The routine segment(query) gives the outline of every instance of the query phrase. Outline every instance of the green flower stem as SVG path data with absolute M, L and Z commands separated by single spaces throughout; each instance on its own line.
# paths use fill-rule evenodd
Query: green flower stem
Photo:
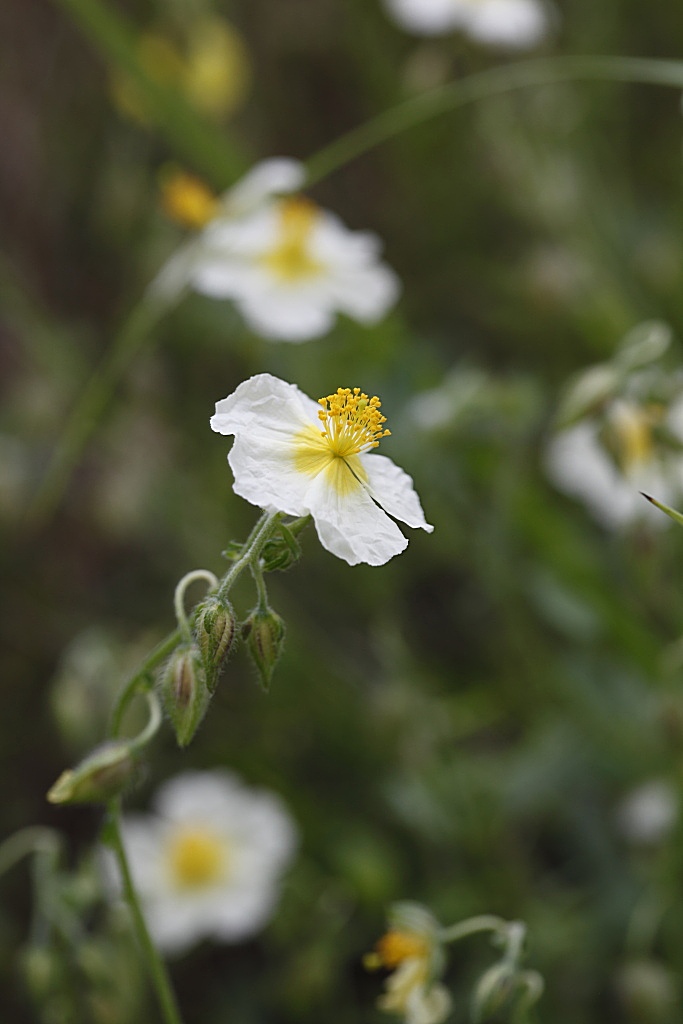
M 249 536 L 242 549 L 242 553 L 222 580 L 217 591 L 218 597 L 222 599 L 226 598 L 231 587 L 241 573 L 257 559 L 265 543 L 274 532 L 282 515 L 280 512 L 270 513 L 265 512 L 257 523 Z
M 258 610 L 265 613 L 269 608 L 267 590 L 259 556 L 257 555 L 251 559 L 250 564 L 251 573 L 254 580 L 257 592 L 258 604 Z
M 153 121 L 179 156 L 210 179 L 220 189 L 232 184 L 246 170 L 250 162 L 222 127 L 215 127 L 203 119 L 178 91 L 161 84 L 150 77 L 140 64 L 136 51 L 136 30 L 116 10 L 100 0 L 54 0 L 65 11 L 109 64 L 124 73 L 131 81 L 143 99 L 146 110 Z
M 122 839 L 120 822 L 121 810 L 120 799 L 114 799 L 108 805 L 108 840 L 114 852 L 121 873 L 124 895 L 131 911 L 135 929 L 158 1001 L 164 1024 L 182 1024 L 182 1019 L 166 967 L 149 933 L 137 893 L 132 878 Z
M 494 915 L 480 915 L 440 930 L 437 938 L 443 943 L 453 942 L 477 933 L 488 931 L 493 932 L 502 937 L 507 938 L 510 923 L 503 919 Z
M 484 71 L 427 91 L 388 110 L 341 137 L 309 159 L 308 164 L 307 185 L 315 184 L 352 160 L 407 130 L 433 118 L 479 100 L 525 88 L 570 81 L 606 81 L 667 86 L 681 89 L 683 85 L 683 62 L 644 58 L 612 56 L 568 56 L 517 62 Z
M 209 591 L 213 591 L 220 585 L 217 576 L 208 570 L 200 569 L 186 574 L 176 586 L 174 598 L 174 607 L 179 629 L 187 642 L 191 641 L 191 626 L 185 611 L 184 604 L 185 592 L 188 586 L 200 579 L 210 584 Z
M 48 520 L 58 505 L 87 442 L 97 426 L 115 388 L 154 327 L 170 307 L 168 301 L 147 293 L 134 308 L 108 351 L 92 374 L 74 407 L 29 513 L 30 518 L 37 527 Z
M 119 695 L 111 715 L 111 723 L 109 731 L 110 738 L 117 738 L 120 734 L 123 717 L 131 701 L 140 689 L 149 689 L 152 671 L 168 657 L 177 646 L 181 639 L 180 629 L 176 629 L 157 645 L 140 667 L 125 685 Z

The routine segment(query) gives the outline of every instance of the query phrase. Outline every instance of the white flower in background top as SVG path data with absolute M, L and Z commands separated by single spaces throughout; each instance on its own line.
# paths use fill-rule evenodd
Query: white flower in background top
M 412 32 L 425 35 L 436 35 L 460 29 L 478 42 L 502 47 L 523 48 L 534 46 L 543 38 L 548 28 L 548 17 L 541 0 L 384 0 L 385 6 L 402 27 Z
M 643 498 L 641 492 L 649 493 L 665 504 L 675 505 L 683 494 L 683 399 L 678 399 L 668 409 L 658 404 L 641 404 L 629 399 L 617 398 L 610 403 L 602 415 L 590 417 L 559 432 L 548 446 L 545 461 L 549 476 L 559 488 L 583 500 L 604 525 L 614 528 L 645 520 L 654 527 L 664 527 L 670 520 Z
M 302 186 L 306 175 L 302 164 L 282 158 L 262 162 L 222 198 L 209 201 L 196 189 L 166 189 L 167 208 L 192 211 L 185 222 L 197 227 L 202 220 L 205 224 L 200 236 L 163 270 L 157 286 L 175 291 L 184 284 L 212 297 L 232 300 L 250 327 L 266 338 L 298 342 L 322 336 L 330 331 L 339 312 L 366 324 L 377 322 L 395 302 L 401 289 L 395 273 L 379 261 L 380 242 L 372 233 L 348 231 L 339 219 L 303 196 L 290 194 Z
M 320 541 L 325 548 L 352 565 L 362 562 L 379 566 L 406 548 L 408 542 L 391 517 L 431 532 L 410 477 L 387 458 L 371 451 L 389 431 L 384 428 L 379 399 L 362 394 L 359 389 L 341 389 L 316 403 L 296 387 L 268 374 L 257 375 L 239 385 L 235 392 L 218 403 L 210 426 L 219 433 L 236 435 L 228 459 L 235 478 L 234 492 L 260 508 L 296 516 L 312 514 Z
M 233 774 L 222 770 L 183 773 L 163 785 L 156 795 L 154 815 L 125 815 L 123 822 L 123 838 L 135 886 L 142 900 L 147 924 L 156 943 L 166 953 L 179 954 L 204 937 L 232 943 L 256 933 L 267 923 L 277 904 L 280 874 L 291 859 L 296 845 L 296 829 L 280 798 L 267 791 L 246 789 Z M 107 870 L 110 875 L 116 870 L 107 851 Z

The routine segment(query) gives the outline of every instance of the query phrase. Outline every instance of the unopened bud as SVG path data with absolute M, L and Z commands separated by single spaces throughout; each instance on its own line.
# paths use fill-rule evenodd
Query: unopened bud
M 136 763 L 130 744 L 124 741 L 113 741 L 99 747 L 90 754 L 76 768 L 65 770 L 48 792 L 47 797 L 48 801 L 55 804 L 86 803 L 103 803 L 120 793 L 132 777 Z
M 501 1009 L 509 999 L 515 987 L 516 976 L 517 972 L 512 964 L 501 961 L 491 967 L 482 975 L 477 984 L 472 997 L 472 1017 L 474 1024 L 487 1020 Z
M 200 653 L 195 645 L 186 645 L 176 649 L 168 661 L 161 677 L 160 686 L 163 702 L 174 729 L 179 746 L 184 747 L 191 741 L 206 711 L 210 698 L 210 692 L 208 687 Z
M 218 680 L 222 668 L 234 643 L 237 624 L 233 610 L 229 602 L 220 599 L 212 594 L 199 606 L 194 627 L 195 638 L 201 654 L 209 688 L 213 691 Z
M 247 643 L 251 655 L 258 669 L 262 686 L 265 690 L 269 689 L 273 671 L 282 653 L 285 633 L 285 624 L 281 617 L 270 608 L 263 611 L 257 608 L 249 616 L 243 625 L 243 635 Z

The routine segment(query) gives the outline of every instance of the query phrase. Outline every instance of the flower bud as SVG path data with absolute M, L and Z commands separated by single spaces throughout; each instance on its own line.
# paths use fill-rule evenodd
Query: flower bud
M 243 625 L 243 635 L 247 643 L 251 655 L 259 672 L 261 683 L 266 692 L 269 688 L 273 671 L 282 653 L 284 644 L 285 628 L 284 620 L 269 607 L 265 611 L 258 609 L 253 610 Z
M 512 964 L 502 961 L 495 964 L 483 973 L 477 984 L 472 997 L 472 1020 L 476 1023 L 487 1020 L 501 1009 L 505 1004 L 514 990 L 517 971 Z
M 48 792 L 47 797 L 48 801 L 55 804 L 86 803 L 103 803 L 120 793 L 129 781 L 134 771 L 136 762 L 129 743 L 124 741 L 112 741 L 101 746 L 92 752 L 75 768 L 64 771 Z
M 195 639 L 200 651 L 209 688 L 213 692 L 223 666 L 228 657 L 235 640 L 237 622 L 233 610 L 229 603 L 212 594 L 199 606 L 194 627 Z
M 194 645 L 185 645 L 176 649 L 166 664 L 160 682 L 160 688 L 163 702 L 174 729 L 179 746 L 184 747 L 191 741 L 206 711 L 211 695 L 208 687 L 199 649 Z

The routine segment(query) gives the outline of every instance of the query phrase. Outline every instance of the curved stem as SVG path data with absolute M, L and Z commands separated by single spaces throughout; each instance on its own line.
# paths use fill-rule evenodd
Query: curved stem
M 268 598 L 264 575 L 262 570 L 259 556 L 258 555 L 251 559 L 250 564 L 251 573 L 254 580 L 257 592 L 258 606 L 259 611 L 265 612 L 268 608 Z
M 185 592 L 188 586 L 199 579 L 204 580 L 210 584 L 210 590 L 215 590 L 218 586 L 219 582 L 215 574 L 208 570 L 200 569 L 187 573 L 179 582 L 176 587 L 174 597 L 174 607 L 179 629 L 185 639 L 189 642 L 191 638 L 191 630 L 189 621 L 185 611 L 184 602 Z
M 453 942 L 480 932 L 489 931 L 502 935 L 506 935 L 509 923 L 503 919 L 494 915 L 480 915 L 440 930 L 438 936 L 439 940 L 444 943 Z
M 61 839 L 58 833 L 48 828 L 39 826 L 30 826 L 19 831 L 8 838 L 0 846 L 0 876 L 8 871 L 25 856 L 36 853 L 42 853 L 51 857 L 56 860 L 61 847 Z
M 139 899 L 134 885 L 121 835 L 120 818 L 120 800 L 116 799 L 109 803 L 108 839 L 116 858 L 121 874 L 124 894 L 132 915 L 136 933 L 146 961 L 152 983 L 156 993 L 164 1024 L 183 1024 L 175 995 L 164 963 L 150 936 Z
M 86 384 L 71 413 L 47 471 L 29 510 L 29 518 L 36 527 L 46 522 L 55 511 L 86 445 L 101 419 L 111 395 L 152 329 L 170 307 L 169 302 L 155 297 L 147 293 L 132 310 L 119 333 Z
M 524 88 L 568 81 L 605 81 L 683 87 L 683 62 L 644 58 L 611 56 L 569 56 L 529 60 L 490 69 L 427 91 L 386 111 L 338 139 L 308 159 L 307 185 L 315 184 L 347 163 L 378 145 L 432 118 L 459 108 L 478 100 Z
M 181 640 L 180 630 L 176 629 L 157 645 L 140 667 L 124 686 L 118 697 L 112 713 L 109 734 L 111 738 L 118 738 L 120 731 L 123 717 L 131 701 L 150 673 L 167 657 L 171 654 Z
M 217 593 L 219 598 L 226 598 L 231 587 L 239 576 L 260 553 L 265 543 L 273 533 L 282 514 L 278 512 L 271 513 L 265 512 L 252 531 L 243 548 L 242 553 L 222 580 Z

